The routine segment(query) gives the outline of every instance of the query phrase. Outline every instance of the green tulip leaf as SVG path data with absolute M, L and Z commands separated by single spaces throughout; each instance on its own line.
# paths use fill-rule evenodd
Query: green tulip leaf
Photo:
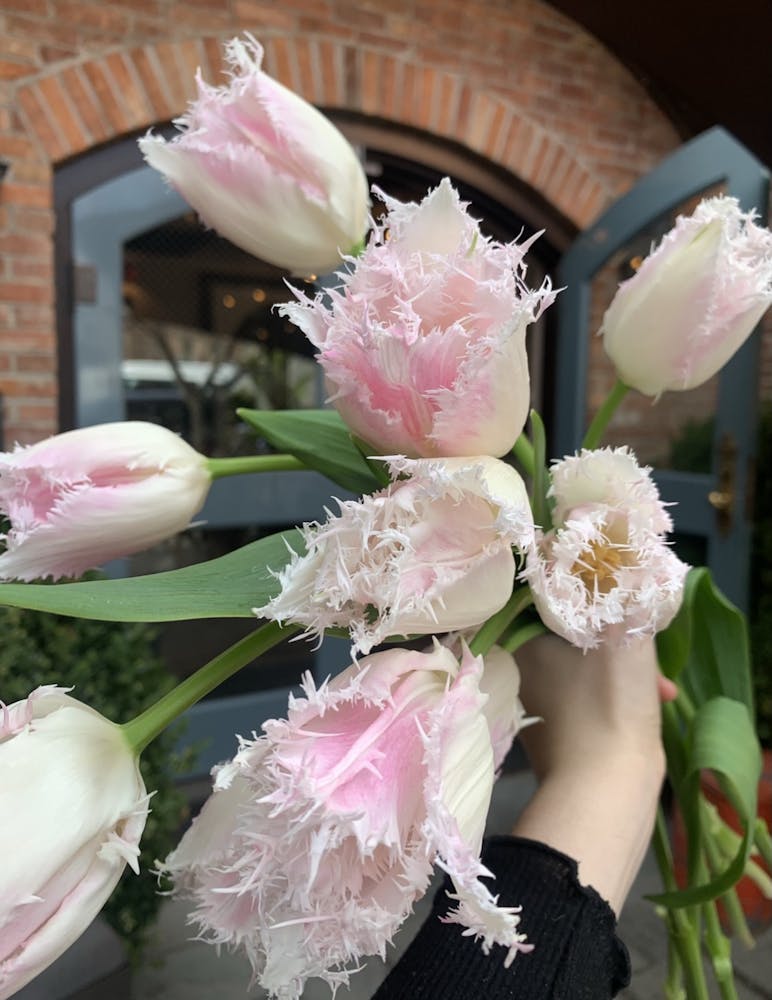
M 253 607 L 264 605 L 278 593 L 279 585 L 273 573 L 281 569 L 291 558 L 292 550 L 304 553 L 303 537 L 296 529 L 266 537 L 216 559 L 171 571 L 130 578 L 55 584 L 0 584 L 0 604 L 95 620 L 151 623 L 211 618 L 253 617 Z
M 748 632 L 745 617 L 716 587 L 707 567 L 691 568 L 686 580 L 682 605 L 671 625 L 657 636 L 657 648 L 661 668 L 665 675 L 681 683 L 697 706 L 713 698 L 724 696 L 744 704 L 753 718 L 753 687 Z
M 762 766 L 761 753 L 752 720 L 745 705 L 725 697 L 717 697 L 706 702 L 697 710 L 690 725 L 682 774 L 675 776 L 675 790 L 686 828 L 690 865 L 690 882 L 694 875 L 701 850 L 702 829 L 700 803 L 701 790 L 700 773 L 706 769 L 714 772 L 727 799 L 739 818 L 743 831 L 736 855 L 722 872 L 709 881 L 681 890 L 648 897 L 656 904 L 671 908 L 677 908 L 709 902 L 731 889 L 743 874 L 753 844 L 757 807 L 757 792 Z
M 552 528 L 551 509 L 551 502 L 548 494 L 551 482 L 546 463 L 546 434 L 543 422 L 537 410 L 531 410 L 530 415 L 532 440 L 534 456 L 534 467 L 532 483 L 531 504 L 535 523 L 546 533 Z
M 381 489 L 381 483 L 352 439 L 349 429 L 335 410 L 321 409 L 270 411 L 238 409 L 238 415 L 279 451 L 291 453 L 309 468 L 316 470 L 355 494 L 365 494 Z

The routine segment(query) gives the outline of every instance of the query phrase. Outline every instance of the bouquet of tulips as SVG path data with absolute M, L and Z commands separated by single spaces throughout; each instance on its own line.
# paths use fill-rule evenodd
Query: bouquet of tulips
M 772 237 L 729 197 L 708 200 L 675 227 L 617 294 L 603 322 L 604 342 L 620 380 L 577 453 L 549 464 L 542 422 L 530 409 L 526 330 L 556 298 L 549 281 L 532 290 L 525 279 L 528 242 L 503 245 L 484 237 L 447 179 L 418 203 L 403 204 L 376 190 L 386 214 L 370 225 L 367 182 L 355 153 L 329 120 L 260 71 L 260 47 L 251 38 L 228 45 L 233 78 L 221 89 L 203 84 L 174 141 L 145 137 L 141 149 L 212 226 L 235 243 L 299 276 L 338 270 L 330 288 L 311 295 L 295 287 L 280 311 L 306 334 L 324 371 L 332 409 L 239 414 L 276 452 L 234 459 L 206 459 L 165 428 L 138 422 L 83 428 L 0 456 L 0 512 L 6 518 L 0 602 L 77 616 L 152 621 L 241 616 L 268 620 L 126 725 L 117 727 L 59 687 L 40 688 L 0 713 L 0 998 L 9 997 L 63 952 L 96 915 L 127 863 L 134 866 L 150 801 L 136 763 L 149 742 L 206 693 L 287 636 L 350 636 L 351 665 L 318 687 L 309 676 L 282 720 L 270 720 L 214 772 L 214 792 L 179 845 L 159 866 L 194 905 L 193 918 L 206 940 L 243 948 L 270 996 L 298 997 L 311 975 L 341 985 L 363 956 L 382 953 L 439 865 L 455 884 L 452 919 L 509 962 L 528 948 L 516 910 L 498 906 L 478 854 L 495 774 L 525 718 L 514 654 L 530 637 L 549 629 L 583 650 L 657 633 L 662 672 L 679 683 L 679 696 L 662 710 L 669 779 L 685 820 L 689 845 L 689 884 L 676 885 L 664 823 L 654 833 L 666 891 L 659 897 L 673 945 L 668 995 L 706 996 L 699 939 L 707 944 L 724 996 L 734 996 L 729 948 L 713 901 L 725 900 L 736 931 L 747 933 L 732 887 L 747 872 L 769 891 L 770 837 L 755 813 L 760 753 L 754 729 L 745 622 L 701 569 L 689 569 L 667 545 L 671 520 L 648 471 L 627 447 L 600 447 L 614 409 L 629 388 L 653 396 L 698 385 L 717 371 L 747 338 L 772 299 Z M 71 578 L 109 559 L 142 550 L 186 528 L 218 476 L 313 468 L 354 495 L 323 521 L 262 539 L 210 562 L 135 579 L 41 584 L 34 580 Z M 702 796 L 698 776 L 705 767 L 715 771 L 740 815 L 742 833 L 727 829 Z M 419 652 L 395 643 L 426 635 Z

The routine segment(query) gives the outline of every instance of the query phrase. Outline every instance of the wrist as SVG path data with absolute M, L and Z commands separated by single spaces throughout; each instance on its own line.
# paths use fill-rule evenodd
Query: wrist
M 594 888 L 618 914 L 641 864 L 651 837 L 664 771 L 664 757 L 660 745 L 648 758 L 642 754 L 622 754 L 603 760 L 581 760 L 548 773 L 513 829 L 514 834 L 543 842 L 577 860 L 580 881 Z

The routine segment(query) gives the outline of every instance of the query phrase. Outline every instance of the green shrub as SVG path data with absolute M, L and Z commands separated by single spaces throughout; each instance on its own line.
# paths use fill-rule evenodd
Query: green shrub
M 75 619 L 0 606 L 0 629 L 4 638 L 0 650 L 0 699 L 8 704 L 23 699 L 38 685 L 55 683 L 73 689 L 72 694 L 118 724 L 129 720 L 173 685 L 174 680 L 154 651 L 155 633 L 148 625 L 104 622 Z M 148 746 L 142 757 L 141 768 L 148 791 L 156 790 L 141 845 L 139 877 L 128 869 L 102 912 L 109 923 L 122 936 L 132 957 L 136 958 L 156 917 L 162 897 L 157 894 L 157 881 L 152 872 L 156 859 L 163 858 L 174 845 L 186 804 L 183 794 L 174 787 L 173 774 L 183 766 L 174 753 L 175 733 L 169 730 Z

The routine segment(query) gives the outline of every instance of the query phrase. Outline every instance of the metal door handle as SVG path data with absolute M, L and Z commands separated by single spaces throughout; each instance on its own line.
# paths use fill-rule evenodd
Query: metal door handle
M 708 493 L 707 500 L 716 511 L 717 515 L 718 529 L 722 535 L 728 535 L 731 529 L 735 498 L 735 471 L 737 456 L 737 445 L 732 435 L 727 433 L 722 436 L 718 447 L 717 488 L 712 490 Z

